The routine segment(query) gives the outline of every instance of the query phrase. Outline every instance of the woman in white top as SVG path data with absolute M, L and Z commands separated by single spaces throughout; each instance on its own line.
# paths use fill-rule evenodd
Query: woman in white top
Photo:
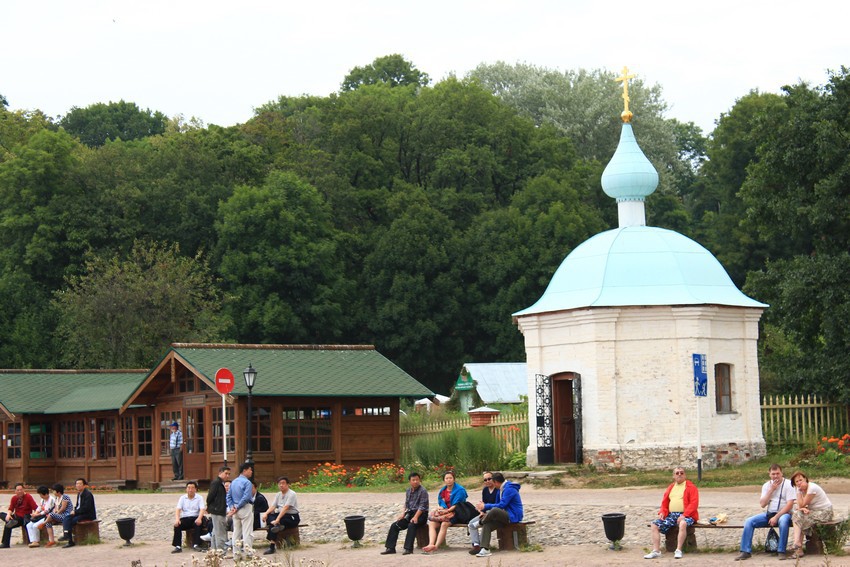
M 804 530 L 809 530 L 815 525 L 831 521 L 833 517 L 833 505 L 821 487 L 815 483 L 810 481 L 804 472 L 798 471 L 792 475 L 791 480 L 797 490 L 795 509 L 792 516 L 794 531 L 794 557 L 803 557 L 803 544 L 802 537 Z
M 48 518 L 48 514 L 53 511 L 56 503 L 55 498 L 51 495 L 48 486 L 39 486 L 37 492 L 40 497 L 37 508 L 31 516 L 31 520 L 26 527 L 29 537 L 30 542 L 29 547 L 35 548 L 40 546 L 39 530 L 44 525 Z

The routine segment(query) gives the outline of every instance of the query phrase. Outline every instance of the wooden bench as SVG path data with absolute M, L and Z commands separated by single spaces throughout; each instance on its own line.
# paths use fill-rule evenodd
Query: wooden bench
M 512 523 L 497 529 L 495 533 L 499 543 L 499 551 L 505 551 L 514 550 L 524 545 L 528 545 L 527 526 L 535 524 L 535 521 L 521 521 L 523 522 Z M 428 545 L 429 541 L 429 534 L 428 523 L 417 528 L 416 542 L 420 549 Z M 468 528 L 468 525 L 464 523 L 449 524 L 453 528 Z
M 75 542 L 78 543 L 84 542 L 88 539 L 92 539 L 94 543 L 100 543 L 99 530 L 100 519 L 96 519 L 94 520 L 86 520 L 76 523 L 73 528 L 73 537 Z
M 744 525 L 728 524 L 708 524 L 696 523 L 688 527 L 685 543 L 685 551 L 690 550 L 692 551 L 697 549 L 697 545 L 695 533 L 695 529 L 731 529 L 744 530 Z M 813 555 L 824 554 L 823 543 L 817 530 L 813 528 L 807 537 L 804 547 L 805 554 Z M 669 530 L 665 536 L 665 547 L 667 552 L 671 552 L 675 551 L 677 545 L 678 525 Z M 825 526 L 834 526 L 843 522 L 843 518 L 819 524 Z M 761 526 L 756 529 L 768 529 L 772 526 Z M 790 542 L 791 532 L 789 531 L 789 549 L 792 547 Z
M 308 524 L 300 524 L 297 526 L 284 529 L 276 534 L 275 543 L 280 549 L 290 546 L 295 546 L 300 544 L 300 534 L 299 527 L 308 527 Z
M 824 545 L 817 526 L 823 526 L 828 528 L 836 526 L 842 523 L 845 519 L 835 519 L 831 521 L 822 523 L 810 529 L 810 533 L 806 537 L 804 547 L 804 551 L 806 554 L 813 555 L 824 554 Z

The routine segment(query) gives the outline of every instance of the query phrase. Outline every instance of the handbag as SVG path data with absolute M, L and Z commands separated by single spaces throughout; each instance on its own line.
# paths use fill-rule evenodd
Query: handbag
M 769 553 L 773 553 L 778 552 L 779 542 L 779 536 L 775 528 L 770 528 L 765 543 L 765 551 Z
M 454 513 L 455 523 L 466 524 L 479 514 L 478 510 L 476 509 L 474 505 L 467 501 L 464 501 L 457 504 L 455 507 Z

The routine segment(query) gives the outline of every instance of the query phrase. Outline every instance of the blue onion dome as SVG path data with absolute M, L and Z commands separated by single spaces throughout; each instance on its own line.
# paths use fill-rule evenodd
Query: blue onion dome
M 622 126 L 619 144 L 612 158 L 603 172 L 601 180 L 602 187 L 605 193 L 619 202 L 624 201 L 642 201 L 655 190 L 658 184 L 658 173 L 642 151 L 635 138 L 631 124 L 625 122 Z

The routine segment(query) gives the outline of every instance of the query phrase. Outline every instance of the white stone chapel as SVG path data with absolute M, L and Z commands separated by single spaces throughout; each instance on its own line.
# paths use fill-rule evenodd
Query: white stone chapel
M 699 453 L 704 467 L 744 461 L 766 454 L 761 424 L 757 351 L 758 321 L 766 306 L 739 291 L 715 257 L 698 243 L 672 230 L 646 226 L 644 200 L 657 186 L 659 176 L 636 142 L 628 104 L 628 71 L 623 72 L 625 109 L 619 146 L 600 179 L 604 192 L 617 201 L 620 227 L 600 233 L 575 248 L 563 261 L 538 302 L 512 315 L 525 340 L 528 373 L 530 444 L 527 453 L 528 464 L 575 463 L 644 469 L 696 465 Z M 705 354 L 705 369 L 708 379 L 704 397 L 695 395 L 694 354 Z

